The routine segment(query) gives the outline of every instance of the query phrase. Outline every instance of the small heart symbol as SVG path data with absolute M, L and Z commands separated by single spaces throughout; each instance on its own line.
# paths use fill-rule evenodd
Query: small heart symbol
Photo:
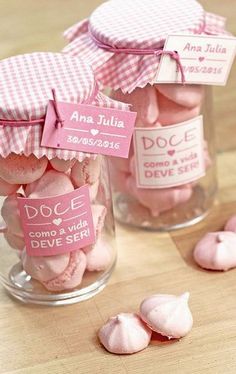
M 90 132 L 93 136 L 97 136 L 95 135 L 99 134 L 99 130 L 95 129 L 91 129 Z
M 56 218 L 58 219 L 55 219 L 52 221 L 54 225 L 55 224 L 57 226 L 58 226 L 62 223 L 62 219 L 60 218 Z
M 199 61 L 201 62 L 205 60 L 205 57 L 201 56 L 203 57 L 199 57 Z
M 168 153 L 168 155 L 173 156 L 175 154 L 175 150 L 170 150 L 166 153 Z

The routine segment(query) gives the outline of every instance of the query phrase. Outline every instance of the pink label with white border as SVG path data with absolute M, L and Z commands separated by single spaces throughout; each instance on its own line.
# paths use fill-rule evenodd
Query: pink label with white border
M 226 84 L 235 57 L 236 49 L 236 38 L 232 37 L 222 36 L 192 35 L 179 35 L 169 35 L 164 46 L 164 50 L 169 51 L 176 51 L 178 52 L 185 76 L 186 83 L 191 84 L 222 85 Z M 181 75 L 176 66 L 176 62 L 167 55 L 163 55 L 161 59 L 157 75 L 155 79 L 155 83 L 181 83 Z
M 95 233 L 90 202 L 88 186 L 84 186 L 67 194 L 53 197 L 33 199 L 27 198 L 18 198 L 18 202 L 20 211 L 20 215 L 25 239 L 27 253 L 31 256 L 52 256 L 70 252 L 89 245 L 95 243 Z
M 203 126 L 203 118 L 200 116 L 191 120 L 174 125 L 155 128 L 136 128 L 134 134 L 134 143 L 136 162 L 136 180 L 138 188 L 168 188 L 181 185 L 195 181 L 205 175 L 204 147 Z
M 115 109 L 105 108 L 90 105 L 66 103 L 58 102 L 57 104 L 60 115 L 64 122 L 63 127 L 55 128 L 56 118 L 53 101 L 49 101 L 42 139 L 41 145 L 47 147 L 78 151 L 127 158 L 128 156 L 132 135 L 137 114 L 135 112 L 123 111 Z

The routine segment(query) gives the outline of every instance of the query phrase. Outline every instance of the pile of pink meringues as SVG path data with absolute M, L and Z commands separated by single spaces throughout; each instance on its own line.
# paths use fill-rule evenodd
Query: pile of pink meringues
M 140 351 L 146 348 L 149 344 L 151 340 L 153 332 L 158 333 L 170 339 L 179 339 L 188 334 L 192 327 L 193 321 L 192 315 L 188 305 L 189 293 L 187 292 L 179 296 L 159 294 L 148 297 L 141 303 L 139 313 L 121 313 L 109 319 L 103 327 L 99 330 L 98 335 L 100 342 L 109 352 L 117 354 L 132 354 Z M 217 271 L 226 271 L 236 267 L 236 216 L 234 215 L 227 221 L 224 231 L 212 232 L 205 234 L 201 240 L 196 245 L 193 254 L 193 258 L 199 266 L 205 269 Z
M 204 97 L 204 87 L 200 85 L 185 85 L 187 86 L 177 85 L 160 84 L 155 86 L 148 85 L 144 88 L 136 88 L 131 94 L 124 94 L 120 91 L 117 91 L 112 94 L 112 98 L 132 105 L 132 110 L 138 113 L 136 121 L 136 127 L 142 127 L 155 128 L 163 126 L 177 124 L 194 118 L 200 114 L 202 104 Z M 157 217 L 161 213 L 171 209 L 182 203 L 186 202 L 191 198 L 194 184 L 186 184 L 178 187 L 162 189 L 147 189 L 137 188 L 135 176 L 136 170 L 136 164 L 133 145 L 132 144 L 128 159 L 111 158 L 112 165 L 111 172 L 112 180 L 115 191 L 128 194 L 135 197 L 140 204 L 148 209 L 153 217 Z M 211 162 L 209 155 L 207 142 L 205 140 L 204 147 L 206 168 L 210 166 Z
M 99 330 L 98 335 L 99 339 L 102 344 L 109 352 L 117 354 L 132 354 L 140 351 L 144 349 L 149 345 L 153 333 L 158 333 L 169 339 L 179 339 L 187 335 L 191 329 L 193 324 L 193 320 L 191 312 L 188 305 L 189 293 L 187 292 L 179 296 L 164 294 L 159 294 L 148 297 L 141 302 L 139 313 L 121 313 L 109 319 L 103 327 Z
M 13 248 L 20 251 L 20 257 L 24 270 L 34 279 L 38 281 L 42 284 L 50 291 L 60 291 L 74 288 L 80 284 L 87 271 L 99 271 L 104 270 L 110 265 L 112 254 L 108 244 L 103 241 L 102 233 L 107 212 L 106 207 L 95 202 L 100 182 L 101 162 L 99 155 L 95 160 L 87 158 L 82 162 L 74 161 L 66 161 L 55 158 L 49 161 L 45 157 L 38 159 L 33 155 L 27 156 L 12 154 L 5 158 L 0 157 L 0 196 L 7 196 L 4 201 L 1 211 L 6 227 L 4 235 L 9 245 Z M 68 193 L 86 184 L 89 185 L 90 196 L 93 219 L 96 235 L 96 242 L 94 245 L 68 253 L 54 256 L 40 257 L 28 256 L 25 250 L 25 242 L 20 217 L 17 199 L 18 196 L 24 196 L 30 198 L 40 198 L 60 195 Z

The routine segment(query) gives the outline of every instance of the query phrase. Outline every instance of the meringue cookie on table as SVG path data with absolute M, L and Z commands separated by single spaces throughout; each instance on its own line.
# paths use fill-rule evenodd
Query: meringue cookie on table
M 236 267 L 236 233 L 224 231 L 220 232 L 207 233 L 197 244 L 195 248 L 193 253 L 194 259 L 199 266 L 205 269 L 222 271 L 226 271 L 232 268 Z
M 132 313 L 121 313 L 116 316 L 110 318 L 107 322 L 99 331 L 98 336 L 101 343 L 109 352 L 117 354 L 132 354 L 140 351 L 146 348 L 150 342 L 151 336 L 151 331 L 137 315 Z
M 188 334 L 191 329 L 193 324 L 193 320 L 191 312 L 188 305 L 189 295 L 188 291 L 182 295 L 178 296 L 163 294 L 159 294 L 148 297 L 141 303 L 140 310 L 140 316 L 145 323 L 154 331 L 160 334 L 169 338 L 179 338 L 183 337 Z

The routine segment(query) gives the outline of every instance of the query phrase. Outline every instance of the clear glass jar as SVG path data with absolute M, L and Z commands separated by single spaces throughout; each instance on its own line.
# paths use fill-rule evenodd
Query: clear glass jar
M 51 305 L 63 305 L 70 304 L 87 299 L 96 294 L 104 288 L 113 270 L 116 260 L 116 252 L 114 242 L 114 226 L 107 160 L 101 156 L 97 156 L 96 161 L 86 157 L 82 163 L 76 160 L 66 161 L 55 159 L 50 161 L 45 157 L 38 159 L 32 155 L 28 157 L 11 153 L 7 158 L 0 158 L 0 185 L 2 224 L 0 275 L 1 283 L 11 295 L 21 301 L 28 303 Z M 88 184 L 92 215 L 96 238 L 94 244 L 74 251 L 52 256 L 29 256 L 25 249 L 25 244 L 17 198 L 23 196 L 34 199 L 48 197 L 60 196 L 80 187 Z
M 166 231 L 192 225 L 204 218 L 213 204 L 217 189 L 214 136 L 214 128 L 212 120 L 212 92 L 211 87 L 206 86 L 166 84 L 147 85 L 143 88 L 137 88 L 130 94 L 124 94 L 119 90 L 111 93 L 111 97 L 127 103 L 132 104 L 132 110 L 137 111 L 136 129 L 128 160 L 122 160 L 114 158 L 109 159 L 114 193 L 115 217 L 121 222 L 136 227 L 141 227 L 149 230 Z M 152 137 L 145 143 L 145 154 L 150 144 L 152 155 L 142 154 L 140 143 L 147 132 L 142 134 L 142 130 L 147 131 L 157 130 L 162 127 L 164 136 L 159 132 L 153 132 L 157 138 Z M 193 144 L 193 137 L 187 132 L 189 127 L 196 131 L 196 144 Z M 190 171 L 198 164 L 198 171 Z M 175 125 L 185 123 L 180 129 Z M 202 121 L 204 137 L 201 133 Z M 186 173 L 184 177 L 176 174 Z M 141 135 L 137 138 L 138 129 Z M 190 182 L 183 182 L 183 180 L 190 180 Z M 191 141 L 188 147 L 187 140 Z M 177 164 L 171 169 L 174 162 Z M 151 182 L 147 181 L 149 175 Z M 169 182 L 165 180 L 170 176 Z M 170 132 L 165 132 L 166 128 Z

